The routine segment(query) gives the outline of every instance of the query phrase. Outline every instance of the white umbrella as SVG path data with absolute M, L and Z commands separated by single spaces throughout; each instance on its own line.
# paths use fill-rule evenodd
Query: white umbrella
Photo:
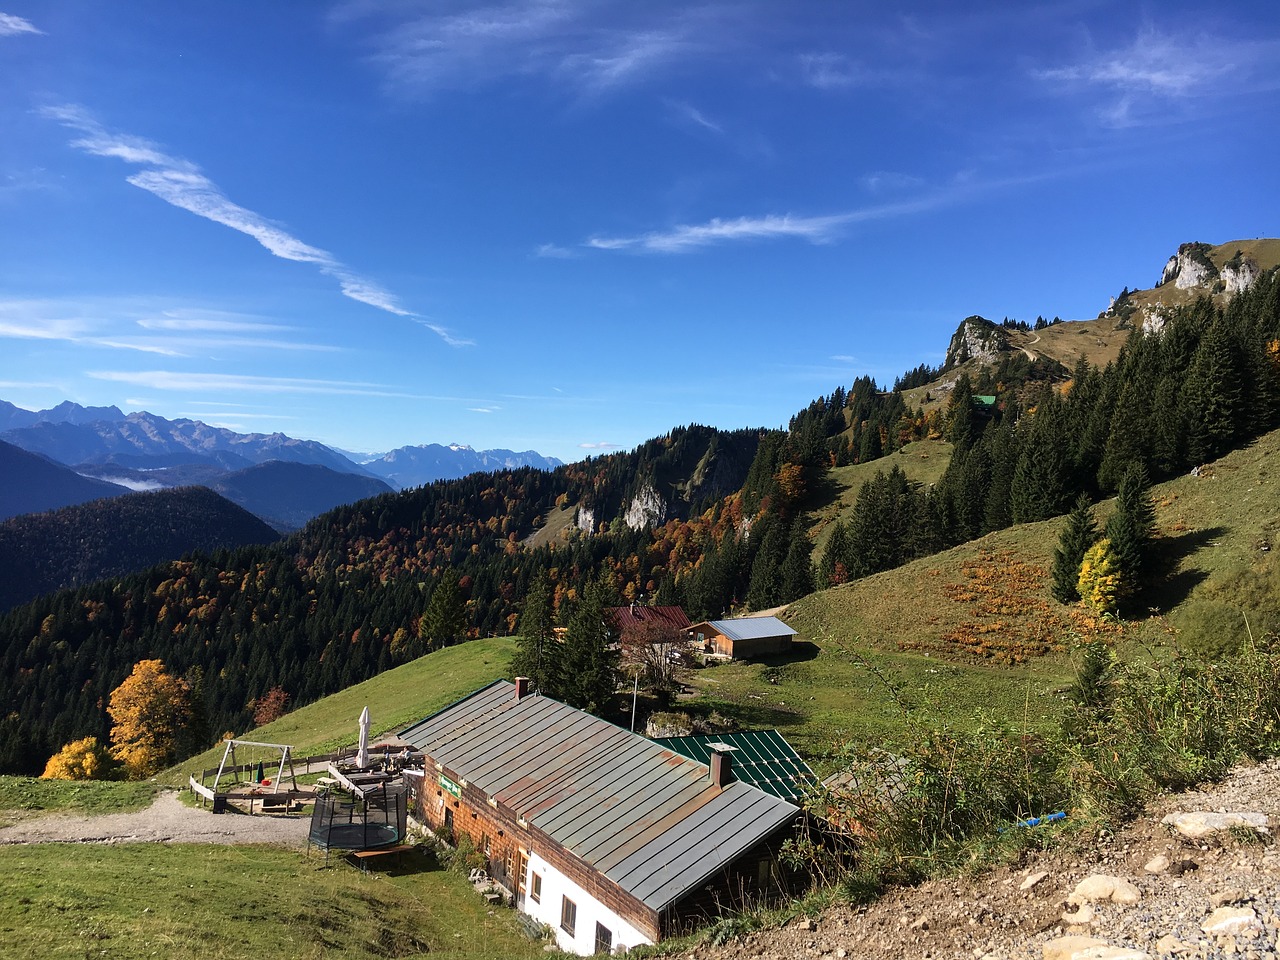
M 359 742 L 356 757 L 356 764 L 359 769 L 363 769 L 369 766 L 369 756 L 368 752 L 370 727 L 371 721 L 368 707 L 366 705 L 359 718 Z

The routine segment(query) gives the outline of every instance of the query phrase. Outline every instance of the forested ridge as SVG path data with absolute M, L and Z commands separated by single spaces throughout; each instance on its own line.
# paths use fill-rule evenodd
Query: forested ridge
M 190 682 L 198 715 L 191 746 L 249 723 L 252 702 L 279 686 L 300 706 L 443 644 L 515 629 L 524 595 L 544 574 L 563 623 L 589 583 L 604 572 L 619 601 L 643 596 L 684 606 L 693 619 L 788 602 L 814 589 L 881 570 L 1006 525 L 1066 513 L 1081 492 L 1094 499 L 1114 492 L 1128 467 L 1141 463 L 1155 480 L 1213 458 L 1280 424 L 1280 281 L 1273 272 L 1222 308 L 1205 299 L 1174 312 L 1161 335 L 1133 333 L 1119 360 L 1101 370 L 1081 364 L 1067 378 L 1055 363 L 1013 350 L 986 367 L 911 371 L 887 392 L 866 377 L 815 401 L 792 418 L 786 430 L 721 431 L 699 426 L 679 428 L 636 449 L 542 472 L 530 468 L 475 475 L 337 508 L 278 545 L 196 556 L 122 579 L 41 598 L 0 618 L 0 770 L 36 770 L 63 742 L 104 731 L 106 698 L 140 659 L 157 658 Z M 831 467 L 876 460 L 916 438 L 946 436 L 955 452 L 942 481 L 927 490 L 894 471 L 871 480 L 821 557 L 813 557 L 807 512 L 822 500 Z M 466 624 L 443 631 L 429 609 L 444 582 L 466 599 Z M 633 530 L 623 519 L 628 507 L 651 491 L 663 502 L 662 518 Z M 909 408 L 902 392 L 929 383 L 951 387 L 945 408 Z M 532 545 L 525 542 L 554 515 L 575 517 L 566 536 Z M 995 396 L 994 405 L 974 403 L 977 394 Z

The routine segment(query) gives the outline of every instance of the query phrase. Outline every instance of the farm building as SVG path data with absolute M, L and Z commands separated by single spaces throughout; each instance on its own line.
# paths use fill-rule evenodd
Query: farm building
M 608 611 L 611 626 L 615 634 L 621 634 L 627 631 L 645 627 L 652 624 L 671 629 L 682 634 L 690 628 L 690 621 L 681 606 L 653 606 L 637 603 L 633 603 L 628 606 L 612 608 Z
M 730 754 L 718 753 L 702 764 L 584 712 L 528 691 L 527 680 L 494 682 L 402 732 L 401 736 L 425 755 L 424 771 L 406 778 L 412 795 L 411 814 L 447 840 L 458 841 L 465 834 L 486 857 L 492 877 L 510 892 L 518 908 L 554 930 L 561 949 L 584 955 L 633 947 L 690 928 L 727 907 L 777 892 L 786 880 L 776 855 L 800 814 L 796 806 L 733 777 Z
M 700 649 L 707 653 L 716 654 L 738 660 L 784 653 L 790 650 L 796 632 L 775 616 L 747 617 L 702 622 L 689 628 L 690 640 Z

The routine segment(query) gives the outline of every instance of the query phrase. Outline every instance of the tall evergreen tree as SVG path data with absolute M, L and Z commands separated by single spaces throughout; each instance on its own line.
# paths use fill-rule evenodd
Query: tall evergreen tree
M 812 547 L 803 523 L 798 518 L 792 525 L 790 532 L 790 541 L 782 567 L 782 579 L 780 597 L 780 603 L 790 603 L 814 591 L 814 581 L 811 557 Z
M 561 698 L 564 702 L 592 713 L 600 714 L 608 708 L 618 685 L 619 652 L 612 646 L 606 610 L 615 597 L 606 573 L 588 584 L 581 599 L 569 620 L 566 630 L 563 649 Z
M 1061 603 L 1072 603 L 1079 600 L 1078 582 L 1081 563 L 1085 554 L 1099 538 L 1093 515 L 1091 502 L 1086 494 L 1081 494 L 1068 518 L 1055 551 L 1052 567 L 1052 593 Z
M 835 523 L 820 562 L 818 572 L 818 587 L 824 588 L 845 582 L 849 578 L 847 557 L 848 543 L 847 529 L 842 519 L 837 519 Z
M 559 697 L 562 672 L 560 665 L 562 649 L 555 636 L 555 624 L 553 590 L 544 572 L 535 580 L 526 595 L 519 621 L 519 637 L 512 665 L 513 675 L 529 677 L 535 690 L 551 697 Z
M 432 650 L 462 642 L 466 639 L 467 629 L 466 601 L 459 584 L 459 578 L 455 569 L 449 568 L 441 576 L 435 587 L 419 625 L 419 635 L 425 642 L 428 648 Z
M 977 419 L 974 409 L 974 394 L 968 372 L 960 374 L 956 381 L 947 406 L 947 437 L 955 447 L 957 451 L 966 450 L 976 439 L 978 435 Z
M 1155 530 L 1154 511 L 1150 496 L 1149 481 L 1145 468 L 1136 464 L 1125 475 L 1120 484 L 1115 509 L 1106 523 L 1104 535 L 1110 542 L 1116 570 L 1120 577 L 1121 597 L 1135 595 L 1146 583 L 1152 568 L 1151 545 Z

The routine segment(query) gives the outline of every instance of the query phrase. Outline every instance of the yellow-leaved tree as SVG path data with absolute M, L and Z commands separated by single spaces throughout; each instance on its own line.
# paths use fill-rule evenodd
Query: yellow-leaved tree
M 182 679 L 168 674 L 161 660 L 143 660 L 136 664 L 131 674 L 110 696 L 108 712 L 113 722 L 111 733 L 111 755 L 122 763 L 129 777 L 135 779 L 147 777 L 176 761 L 179 737 L 190 716 L 190 692 L 188 684 Z
M 42 779 L 77 780 L 102 779 L 107 769 L 108 760 L 104 749 L 96 737 L 89 736 L 67 744 L 56 754 L 50 758 L 42 775 Z
M 1115 613 L 1119 599 L 1125 589 L 1109 540 L 1105 538 L 1098 541 L 1085 552 L 1081 565 L 1077 584 L 1082 603 L 1097 613 Z

